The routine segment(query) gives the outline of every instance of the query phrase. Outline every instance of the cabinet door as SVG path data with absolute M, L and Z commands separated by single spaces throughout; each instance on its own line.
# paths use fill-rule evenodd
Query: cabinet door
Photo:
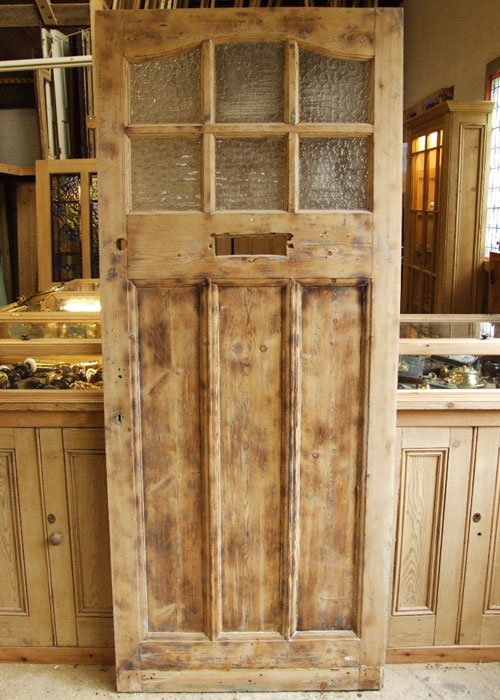
M 40 450 L 42 461 L 43 485 L 46 513 L 51 515 L 47 533 L 48 555 L 57 646 L 104 647 L 113 645 L 109 552 L 109 538 L 106 491 L 106 479 L 103 430 L 78 428 L 72 429 L 39 429 Z
M 0 570 L 1 574 L 0 597 L 0 646 L 51 646 L 53 641 L 45 545 L 43 512 L 39 476 L 39 465 L 35 429 L 7 428 L 0 430 Z
M 468 540 L 465 581 L 459 641 L 462 644 L 475 645 L 500 645 L 500 443 L 500 428 L 496 427 L 478 428 L 473 495 L 468 515 Z
M 472 428 L 405 428 L 398 431 L 401 454 L 400 489 L 396 537 L 393 597 L 389 634 L 389 647 L 411 647 L 455 644 L 461 584 L 469 479 L 471 468 Z

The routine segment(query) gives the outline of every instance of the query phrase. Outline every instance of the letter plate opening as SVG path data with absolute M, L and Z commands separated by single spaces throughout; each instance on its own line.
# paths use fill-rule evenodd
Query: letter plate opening
M 236 235 L 226 234 L 214 236 L 215 243 L 214 248 L 215 256 L 278 256 L 283 257 L 287 255 L 288 248 L 293 247 L 289 242 L 292 238 L 292 234 L 272 233 L 270 234 Z

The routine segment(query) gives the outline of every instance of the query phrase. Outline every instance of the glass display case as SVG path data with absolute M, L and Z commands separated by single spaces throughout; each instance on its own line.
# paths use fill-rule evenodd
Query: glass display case
M 400 328 L 398 379 L 398 390 L 442 390 L 446 391 L 467 390 L 495 390 L 500 388 L 500 316 L 484 315 L 401 315 Z
M 32 295 L 0 309 L 0 389 L 52 389 L 102 389 L 100 295 L 99 280 L 74 280 L 64 285 L 53 286 L 49 290 Z

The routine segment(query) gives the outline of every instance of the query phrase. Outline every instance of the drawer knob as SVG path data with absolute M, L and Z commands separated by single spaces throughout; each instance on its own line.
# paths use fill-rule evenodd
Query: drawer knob
M 473 522 L 479 522 L 481 519 L 481 514 L 479 513 L 475 513 L 472 518 Z
M 59 532 L 53 532 L 49 537 L 49 543 L 53 546 L 58 546 L 62 543 L 63 539 L 63 534 Z

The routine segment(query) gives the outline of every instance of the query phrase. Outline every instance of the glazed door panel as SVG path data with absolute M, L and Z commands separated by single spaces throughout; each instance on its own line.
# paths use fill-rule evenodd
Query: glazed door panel
M 391 11 L 204 11 L 102 13 L 98 18 L 100 195 L 106 364 L 108 459 L 118 681 L 121 690 L 193 690 L 377 688 L 384 651 L 384 606 L 389 550 L 385 537 L 390 517 L 391 445 L 395 421 L 394 391 L 386 376 L 395 375 L 398 269 L 398 128 L 400 101 L 400 15 Z

